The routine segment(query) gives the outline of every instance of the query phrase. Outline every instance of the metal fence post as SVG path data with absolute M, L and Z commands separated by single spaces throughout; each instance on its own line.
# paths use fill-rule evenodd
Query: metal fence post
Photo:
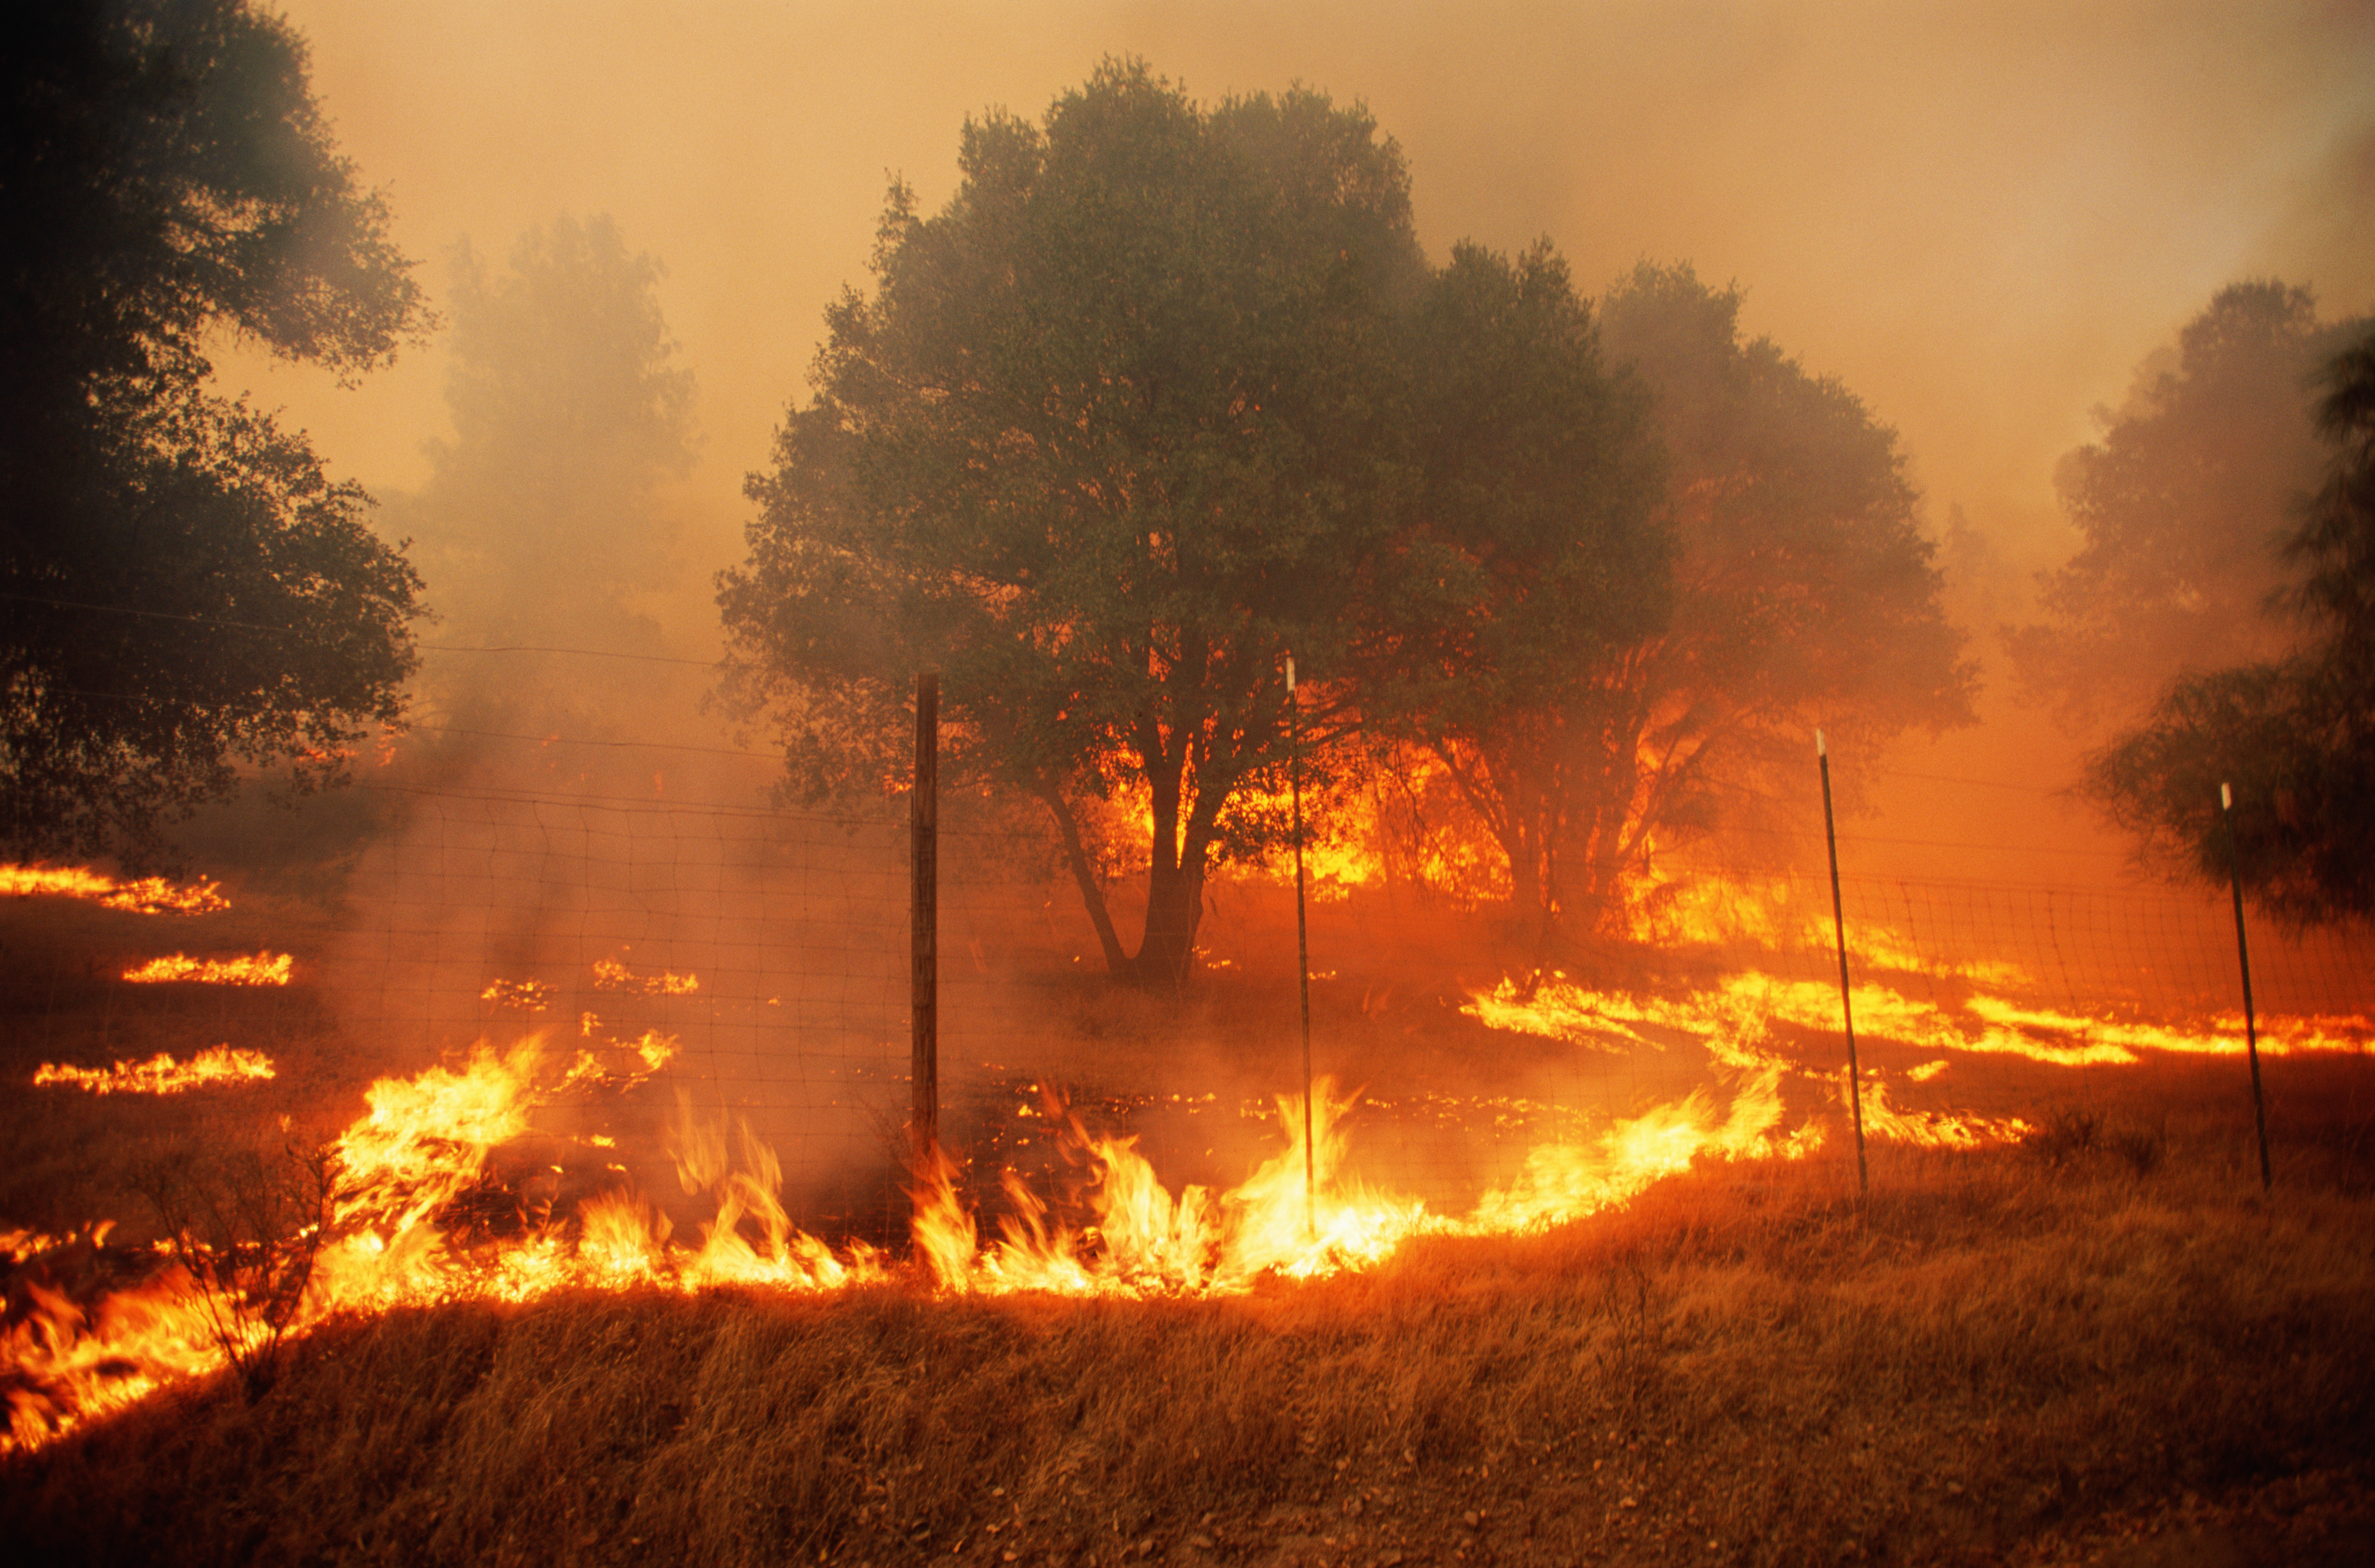
M 1860 1079 L 1853 1023 L 1851 996 L 1830 780 L 1825 736 L 1818 728 L 1815 738 L 1820 771 L 1839 969 L 1839 984 L 1849 1057 L 1850 1102 L 1856 1142 L 1860 1195 L 1868 1201 L 1869 1186 L 1863 1128 L 1861 1114 Z
M 936 671 L 918 675 L 916 692 L 916 746 L 911 806 L 912 948 L 911 995 L 912 1052 L 911 1154 L 919 1175 L 929 1172 L 938 1150 L 937 965 L 937 768 L 938 679 Z
M 2228 852 L 2234 917 L 2241 977 L 2249 1058 L 2260 1165 L 2264 1191 L 2272 1191 L 2272 1170 L 2266 1131 L 2261 1072 L 2256 1047 L 2256 1023 L 2239 870 L 2239 847 L 2231 825 L 2232 794 L 2230 784 L 2222 782 L 2220 788 L 2222 821 Z

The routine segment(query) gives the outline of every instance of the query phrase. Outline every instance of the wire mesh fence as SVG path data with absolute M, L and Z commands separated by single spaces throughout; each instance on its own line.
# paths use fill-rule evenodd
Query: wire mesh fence
M 408 791 L 397 831 L 370 844 L 349 875 L 342 914 L 315 927 L 301 972 L 353 1060 L 392 1071 L 485 1043 L 592 1054 L 633 1088 L 598 1109 L 626 1173 L 664 1189 L 661 1124 L 692 1115 L 730 1116 L 775 1153 L 791 1216 L 812 1232 L 897 1240 L 905 1222 L 910 916 L 904 802 L 838 815 L 614 796 L 466 787 Z M 1843 1150 L 1849 1126 L 1828 886 L 1816 870 L 1726 866 L 1720 840 L 1669 880 L 1627 941 L 1582 945 L 1546 968 L 1530 925 L 1500 905 L 1336 863 L 1309 902 L 1315 1065 L 1345 1111 L 1342 1176 L 1458 1214 L 1521 1178 L 1539 1149 L 1589 1140 L 1656 1110 L 1696 1102 L 1717 1116 L 1755 1079 L 1779 1100 L 1774 1136 Z M 1029 831 L 1007 818 L 943 831 L 940 954 L 943 1132 L 975 1206 L 1000 1210 L 1005 1171 L 1062 1187 L 1067 1152 L 1048 1122 L 1051 1091 L 1099 1130 L 1132 1137 L 1167 1183 L 1227 1188 L 1287 1141 L 1278 1098 L 1302 1090 L 1292 878 L 1276 868 L 1216 877 L 1207 890 L 1195 983 L 1175 996 L 1112 985 L 1076 890 Z M 1842 884 L 1868 1127 L 1877 1147 L 1957 1146 L 2021 1138 L 2068 1114 L 2143 1123 L 2205 1112 L 2249 1117 L 2234 929 L 2221 900 L 2168 889 L 1847 876 Z M 2361 932 L 2253 933 L 2256 982 L 2277 1140 L 2357 1107 L 2375 1005 L 2375 962 Z M 1125 928 L 1133 917 L 1126 878 L 1109 889 Z

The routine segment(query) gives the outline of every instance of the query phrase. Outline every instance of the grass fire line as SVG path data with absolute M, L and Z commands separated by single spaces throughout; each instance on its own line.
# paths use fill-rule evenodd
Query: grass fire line
M 37 1068 L 32 1081 L 36 1087 L 70 1086 L 102 1095 L 113 1093 L 175 1094 L 200 1088 L 268 1080 L 276 1076 L 275 1065 L 264 1052 L 221 1044 L 200 1051 L 185 1060 L 177 1060 L 169 1053 L 160 1053 L 146 1060 L 119 1060 L 107 1068 L 86 1068 L 46 1062 Z
M 822 1291 L 587 1290 L 519 1303 L 476 1297 L 398 1313 L 343 1315 L 293 1348 L 270 1394 L 249 1401 L 227 1385 L 89 1428 L 0 1469 L 0 1528 L 35 1561 L 335 1560 L 375 1543 L 409 1559 L 540 1562 L 2106 1562 L 2248 1538 L 2272 1561 L 2345 1562 L 2375 1527 L 2366 1462 L 2375 1371 L 2363 1350 L 2375 1284 L 2364 1185 L 2304 1181 L 2275 1209 L 2188 1158 L 2142 1179 L 2119 1162 L 2054 1165 L 2010 1149 L 1923 1156 L 1878 1183 L 1864 1216 L 1835 1168 L 1699 1164 L 1587 1225 L 1495 1240 L 1415 1237 L 1388 1265 L 1241 1295 L 1123 1302 L 1040 1292 L 927 1296 L 894 1281 Z M 336 1453 L 337 1463 L 258 1459 Z
M 1697 1161 L 1801 1160 L 1825 1140 L 1819 1119 L 1786 1127 L 1781 1092 L 1790 1067 L 1745 1047 L 1720 1047 L 1719 1082 L 1584 1135 L 1532 1149 L 1516 1175 L 1457 1216 L 1348 1177 L 1344 1101 L 1324 1079 L 1307 1106 L 1294 1094 L 1277 1098 L 1279 1149 L 1234 1189 L 1165 1188 L 1132 1138 L 1093 1133 L 1057 1101 L 1045 1111 L 1092 1177 L 1089 1222 L 1072 1227 L 1014 1175 L 993 1238 L 960 1203 L 945 1159 L 918 1171 L 914 1236 L 918 1264 L 939 1289 L 963 1295 L 1022 1291 L 1136 1298 L 1244 1294 L 1272 1279 L 1308 1279 L 1377 1266 L 1414 1238 L 1527 1233 L 1621 1205 Z M 653 1033 L 630 1044 L 554 1051 L 536 1035 L 507 1050 L 483 1045 L 463 1062 L 372 1084 L 364 1114 L 335 1141 L 328 1217 L 296 1324 L 300 1330 L 342 1315 L 468 1300 L 526 1301 L 568 1291 L 737 1285 L 798 1291 L 837 1291 L 893 1279 L 892 1261 L 864 1243 L 836 1247 L 795 1227 L 783 1207 L 774 1153 L 738 1123 L 705 1122 L 681 1102 L 668 1147 L 686 1191 L 707 1194 L 715 1212 L 695 1238 L 678 1238 L 663 1211 L 626 1187 L 609 1188 L 512 1238 L 462 1238 L 449 1228 L 449 1207 L 483 1185 L 493 1155 L 527 1132 L 533 1111 L 658 1073 L 674 1055 L 674 1042 Z M 197 1296 L 187 1279 L 171 1273 L 86 1304 L 53 1300 L 9 1331 L 7 1366 L 15 1445 L 41 1445 L 90 1416 L 210 1367 Z M 1949 1122 L 1932 1114 L 1895 1120 L 1908 1140 L 1967 1147 L 2019 1132 L 2017 1122 Z
M 0 896 L 71 898 L 125 912 L 148 914 L 199 914 L 219 913 L 230 907 L 217 884 L 209 881 L 178 884 L 160 877 L 124 882 L 83 867 L 57 867 L 0 864 Z

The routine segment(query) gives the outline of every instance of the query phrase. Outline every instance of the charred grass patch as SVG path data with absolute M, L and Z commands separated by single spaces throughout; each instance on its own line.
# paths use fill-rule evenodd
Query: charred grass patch
M 336 1325 L 290 1348 L 278 1379 L 252 1401 L 230 1380 L 163 1398 L 0 1468 L 0 1527 L 20 1561 L 53 1562 L 2362 1562 L 2375 1539 L 2363 1459 L 2375 1421 L 2375 1208 L 2359 1185 L 2307 1169 L 2266 1199 L 2204 1146 L 2181 1139 L 2145 1172 L 2115 1151 L 1906 1156 L 1880 1160 L 1868 1211 L 1842 1165 L 1721 1167 L 1663 1184 L 1628 1209 L 1533 1239 L 1420 1244 L 1383 1271 L 1207 1303 L 952 1299 L 898 1285 L 822 1297 L 644 1292 L 409 1311 Z

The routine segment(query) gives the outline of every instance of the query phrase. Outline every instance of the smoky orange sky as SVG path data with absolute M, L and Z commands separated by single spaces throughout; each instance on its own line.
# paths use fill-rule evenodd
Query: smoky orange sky
M 1304 83 L 1367 105 L 1409 159 L 1421 238 L 1438 261 L 1463 236 L 1507 249 L 1547 235 L 1594 293 L 1639 257 L 1682 261 L 1746 289 L 1744 325 L 1849 386 L 1899 432 L 1934 534 L 1956 506 L 2023 572 L 2058 563 L 2071 545 L 2050 489 L 2054 460 L 2096 432 L 2090 410 L 2121 400 L 2135 366 L 2227 281 L 2260 275 L 2311 285 L 2329 317 L 2375 307 L 2375 4 L 2226 0 L 2218 4 L 1142 4 L 1100 3 L 632 4 L 615 0 L 291 0 L 284 12 L 312 43 L 315 89 L 366 182 L 389 193 L 399 241 L 441 290 L 447 251 L 462 236 L 498 260 L 525 229 L 560 214 L 612 214 L 629 245 L 664 262 L 663 309 L 700 385 L 701 463 L 686 494 L 688 584 L 670 628 L 691 654 L 715 650 L 715 617 L 701 618 L 709 574 L 740 557 L 741 477 L 766 461 L 771 430 L 804 384 L 826 303 L 864 272 L 888 174 L 909 178 L 928 209 L 951 194 L 963 121 L 993 105 L 1034 118 L 1107 54 L 1137 54 L 1200 100 Z M 421 443 L 445 431 L 441 355 L 434 344 L 347 392 L 319 375 L 229 356 L 225 375 L 308 428 L 333 466 L 386 491 L 425 477 Z M 1905 768 L 2067 783 L 2067 759 L 2035 722 L 2015 727 L 2043 759 L 2023 772 L 2001 733 L 1908 751 Z

